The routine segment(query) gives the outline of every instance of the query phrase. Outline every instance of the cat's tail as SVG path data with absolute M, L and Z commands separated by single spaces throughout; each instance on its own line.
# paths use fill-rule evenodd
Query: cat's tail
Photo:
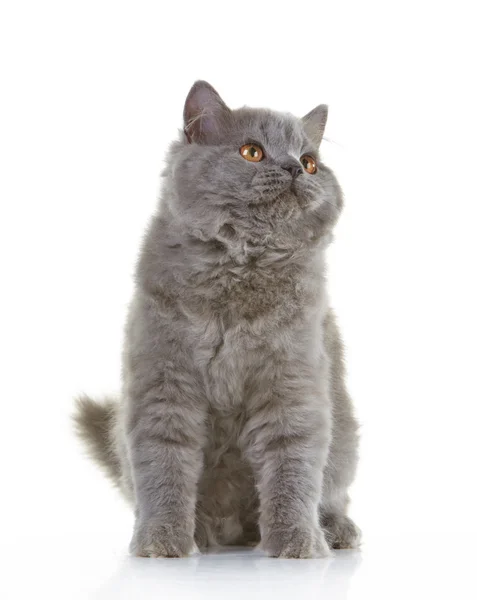
M 115 435 L 118 402 L 114 399 L 108 398 L 101 402 L 96 401 L 85 395 L 76 398 L 76 409 L 73 415 L 76 433 L 86 446 L 89 455 L 103 470 L 110 479 L 118 486 L 121 476 L 121 466 L 116 444 Z

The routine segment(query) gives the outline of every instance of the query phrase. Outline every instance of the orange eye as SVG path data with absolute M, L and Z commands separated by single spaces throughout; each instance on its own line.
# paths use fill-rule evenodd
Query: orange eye
M 258 162 L 262 160 L 264 155 L 262 148 L 259 145 L 251 143 L 245 145 L 240 148 L 240 153 L 243 158 L 249 161 L 254 162 Z
M 312 156 L 308 155 L 303 155 L 300 160 L 306 172 L 312 174 L 316 173 L 317 169 L 317 166 L 315 160 Z

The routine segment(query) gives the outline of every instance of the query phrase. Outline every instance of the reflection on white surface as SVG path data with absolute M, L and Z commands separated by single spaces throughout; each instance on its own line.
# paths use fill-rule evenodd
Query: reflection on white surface
M 200 599 L 243 600 L 323 599 L 330 600 L 410 600 L 459 598 L 463 600 L 477 598 L 474 573 L 477 556 L 472 535 L 463 535 L 422 532 L 416 535 L 368 538 L 361 552 L 341 551 L 327 559 L 305 560 L 270 559 L 257 550 L 234 548 L 184 559 L 140 559 L 127 556 L 124 531 L 88 533 L 71 532 L 56 536 L 6 538 L 2 540 L 0 563 L 2 574 L 0 581 L 0 599 L 11 600 L 35 598 L 53 600 L 162 600 Z
M 169 595 L 193 599 L 226 597 L 227 598 L 293 598 L 324 597 L 338 600 L 346 598 L 351 578 L 361 560 L 359 553 L 342 551 L 332 558 L 317 560 L 283 560 L 270 559 L 258 551 L 234 548 L 215 553 L 184 559 L 158 560 L 127 558 L 122 562 L 113 577 L 100 588 L 95 596 L 98 600 L 106 598 L 132 598 L 138 591 L 140 582 L 141 600 L 155 599 Z

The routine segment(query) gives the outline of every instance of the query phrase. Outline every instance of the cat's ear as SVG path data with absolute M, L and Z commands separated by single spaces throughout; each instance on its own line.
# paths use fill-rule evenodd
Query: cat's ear
M 311 140 L 318 148 L 322 140 L 326 124 L 328 113 L 328 106 L 323 104 L 315 108 L 302 118 L 303 125 L 306 133 L 310 140 Z
M 189 142 L 206 143 L 217 135 L 226 126 L 230 118 L 231 112 L 214 88 L 208 82 L 198 80 L 192 87 L 186 99 L 184 110 L 184 132 Z

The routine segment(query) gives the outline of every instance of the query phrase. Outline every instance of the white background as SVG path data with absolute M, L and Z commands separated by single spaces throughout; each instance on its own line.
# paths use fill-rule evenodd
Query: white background
M 475 19 L 470 1 L 358 2 L 173 2 L 48 1 L 0 3 L 0 182 L 1 338 L 2 389 L 1 412 L 2 535 L 3 567 L 11 577 L 3 581 L 3 597 L 122 597 L 160 597 L 162 580 L 173 595 L 187 588 L 189 596 L 203 598 L 214 590 L 231 595 L 240 581 L 250 593 L 318 596 L 348 597 L 419 597 L 425 589 L 446 595 L 453 586 L 471 597 L 465 564 L 472 565 L 477 531 L 475 465 L 477 299 L 475 274 L 477 205 L 476 162 L 477 116 Z M 82 391 L 95 395 L 118 391 L 123 321 L 132 286 L 132 274 L 143 230 L 156 205 L 162 157 L 181 124 L 183 100 L 195 79 L 209 79 L 230 106 L 265 106 L 302 115 L 321 102 L 330 104 L 330 117 L 321 155 L 340 177 L 347 201 L 329 257 L 331 295 L 341 322 L 348 351 L 349 384 L 362 428 L 362 457 L 351 512 L 363 530 L 366 543 L 361 557 L 339 556 L 328 570 L 345 574 L 330 579 L 319 560 L 271 567 L 272 560 L 226 555 L 221 575 L 200 558 L 193 568 L 139 563 L 125 558 L 132 521 L 128 510 L 93 465 L 86 461 L 72 436 L 69 418 L 73 396 Z M 199 587 L 201 568 L 219 587 Z

